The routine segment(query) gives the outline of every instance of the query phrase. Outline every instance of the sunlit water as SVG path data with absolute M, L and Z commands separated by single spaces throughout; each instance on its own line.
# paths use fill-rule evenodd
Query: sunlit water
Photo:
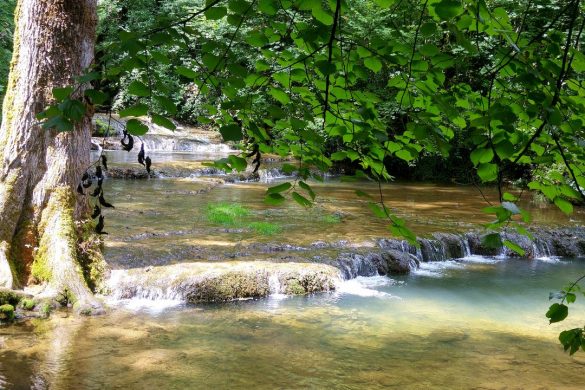
M 35 321 L 22 325 L 1 328 L 0 375 L 2 386 L 8 388 L 99 389 L 109 388 L 130 389 L 282 388 L 411 389 L 437 388 L 456 389 L 582 389 L 585 358 L 565 355 L 556 339 L 558 331 L 584 322 L 582 302 L 575 305 L 567 323 L 549 326 L 544 315 L 548 304 L 548 292 L 559 288 L 585 271 L 585 260 L 551 261 L 496 260 L 474 258 L 468 261 L 429 264 L 413 275 L 397 278 L 359 278 L 341 287 L 340 292 L 301 297 L 272 298 L 215 305 L 162 307 L 155 305 L 149 309 L 123 306 L 107 316 L 87 319 L 54 317 L 51 321 Z
M 153 264 L 168 264 L 180 261 L 221 260 L 245 253 L 251 254 L 249 247 L 259 242 L 308 246 L 319 241 L 329 243 L 344 242 L 342 246 L 373 246 L 376 239 L 390 236 L 387 221 L 375 218 L 368 207 L 368 201 L 354 194 L 358 184 L 335 181 L 313 184 L 318 195 L 314 207 L 306 210 L 291 200 L 283 205 L 275 207 L 264 203 L 265 190 L 271 184 L 253 183 L 240 183 L 217 186 L 207 190 L 212 185 L 205 179 L 154 179 L 150 180 L 107 180 L 105 187 L 105 197 L 117 206 L 115 210 L 105 210 L 106 229 L 109 233 L 106 251 L 108 261 L 115 267 L 132 267 Z M 491 221 L 494 217 L 482 213 L 481 209 L 487 205 L 474 187 L 451 186 L 427 184 L 407 184 L 395 183 L 382 186 L 385 200 L 395 213 L 404 219 L 418 236 L 440 231 L 462 232 L 481 228 L 481 224 Z M 585 221 L 583 208 L 577 208 L 574 215 L 567 217 L 554 207 L 532 203 L 525 196 L 523 206 L 532 211 L 535 225 L 567 226 Z M 234 226 L 226 226 L 208 222 L 205 211 L 208 205 L 219 202 L 239 203 L 250 209 L 250 215 Z M 269 235 L 259 234 L 247 226 L 253 222 L 268 222 L 280 228 L 279 232 Z M 375 196 L 379 188 L 371 183 L 360 183 L 359 188 Z M 494 201 L 495 191 L 484 191 Z

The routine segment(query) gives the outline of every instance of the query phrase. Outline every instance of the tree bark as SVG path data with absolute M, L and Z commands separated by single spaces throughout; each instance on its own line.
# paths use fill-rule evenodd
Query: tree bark
M 13 54 L 7 91 L 3 107 L 3 119 L 0 131 L 0 285 L 12 288 L 23 284 L 31 271 L 35 279 L 46 282 L 46 292 L 56 294 L 65 292 L 86 310 L 99 307 L 85 280 L 77 257 L 80 221 L 88 215 L 88 200 L 76 194 L 75 189 L 89 164 L 91 117 L 89 108 L 84 119 L 76 124 L 73 131 L 60 133 L 39 127 L 35 116 L 53 102 L 52 89 L 74 84 L 74 77 L 82 74 L 92 63 L 97 19 L 96 0 L 18 0 Z M 77 93 L 84 93 L 82 87 Z

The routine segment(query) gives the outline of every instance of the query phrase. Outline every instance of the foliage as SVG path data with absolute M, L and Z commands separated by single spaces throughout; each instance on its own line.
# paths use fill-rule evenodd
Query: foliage
M 549 318 L 551 324 L 565 320 L 569 313 L 569 309 L 568 305 L 575 303 L 578 295 L 585 295 L 585 291 L 580 287 L 579 282 L 585 278 L 585 276 L 583 276 L 559 292 L 550 292 L 549 299 L 555 299 L 561 302 L 552 304 L 546 314 L 546 317 Z M 562 331 L 559 336 L 559 340 L 563 346 L 565 351 L 567 351 L 572 355 L 579 350 L 580 347 L 585 352 L 585 327 Z

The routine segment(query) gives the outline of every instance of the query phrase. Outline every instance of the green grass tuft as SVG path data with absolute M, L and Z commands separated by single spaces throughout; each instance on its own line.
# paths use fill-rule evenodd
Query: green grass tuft
M 282 232 L 282 227 L 276 224 L 267 222 L 253 222 L 248 225 L 248 228 L 252 229 L 257 233 L 263 235 L 273 235 Z
M 331 224 L 341 223 L 341 218 L 339 215 L 333 214 L 327 214 L 329 215 L 324 215 L 322 218 L 323 222 Z
M 240 204 L 236 203 L 214 203 L 207 205 L 206 214 L 207 220 L 212 223 L 231 226 L 236 226 L 240 224 L 243 218 L 247 217 L 250 213 L 249 210 Z

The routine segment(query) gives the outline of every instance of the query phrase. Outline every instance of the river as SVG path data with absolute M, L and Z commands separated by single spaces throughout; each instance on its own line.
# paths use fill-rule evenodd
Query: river
M 296 296 L 282 294 L 279 277 L 269 276 L 270 297 L 258 299 L 241 299 L 230 302 L 190 304 L 165 294 L 127 299 L 105 297 L 111 306 L 108 315 L 81 319 L 65 311 L 55 312 L 50 320 L 33 319 L 0 328 L 0 388 L 103 389 L 206 389 L 210 388 L 301 389 L 411 389 L 434 388 L 457 389 L 580 389 L 585 360 L 578 352 L 574 358 L 564 353 L 557 340 L 558 331 L 583 324 L 583 299 L 579 299 L 566 322 L 549 326 L 544 315 L 549 304 L 548 295 L 585 272 L 585 259 L 544 256 L 532 260 L 510 259 L 501 255 L 481 256 L 466 253 L 463 259 L 428 262 L 428 258 L 408 275 L 341 278 L 335 281 L 335 291 Z M 371 251 L 380 239 L 389 235 L 385 222 L 372 217 L 365 200 L 355 196 L 355 188 L 379 197 L 379 187 L 370 183 L 346 183 L 335 177 L 313 185 L 318 195 L 314 208 L 306 210 L 291 202 L 279 207 L 268 207 L 262 200 L 268 183 L 239 182 L 222 184 L 223 176 L 193 174 L 182 170 L 181 176 L 133 180 L 109 179 L 104 186 L 105 196 L 117 209 L 105 211 L 107 236 L 105 254 L 110 267 L 120 275 L 135 270 L 154 270 L 190 264 L 201 268 L 226 267 L 240 263 L 286 265 L 303 258 L 315 262 L 354 248 Z M 421 237 L 437 231 L 456 233 L 477 229 L 491 218 L 480 211 L 487 203 L 473 186 L 395 183 L 382 186 L 382 193 L 389 206 Z M 585 216 L 580 208 L 571 218 L 524 194 L 521 205 L 531 210 L 536 224 L 553 227 L 582 225 Z M 210 220 L 207 210 L 214 205 L 237 203 L 247 210 L 240 220 L 230 224 Z M 159 154 L 160 170 L 179 164 L 198 170 L 207 156 Z M 124 167 L 131 162 L 123 152 L 111 152 L 110 164 Z M 255 230 L 257 222 L 275 225 L 276 230 Z M 494 190 L 484 189 L 485 198 L 494 202 Z

